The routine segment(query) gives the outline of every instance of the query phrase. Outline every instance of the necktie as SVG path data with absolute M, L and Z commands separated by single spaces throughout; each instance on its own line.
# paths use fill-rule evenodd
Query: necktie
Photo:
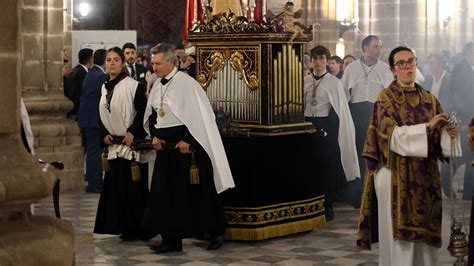
M 133 79 L 137 79 L 135 77 L 135 71 L 133 65 L 129 65 L 129 66 L 131 69 L 130 75 Z
M 165 84 L 169 82 L 169 79 L 164 78 L 163 77 L 160 81 L 162 85 L 167 85 Z

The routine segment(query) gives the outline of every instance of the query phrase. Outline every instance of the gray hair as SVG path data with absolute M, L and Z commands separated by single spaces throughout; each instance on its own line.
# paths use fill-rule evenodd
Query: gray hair
M 170 44 L 165 43 L 161 43 L 151 48 L 150 52 L 152 53 L 150 54 L 156 54 L 163 53 L 164 55 L 165 60 L 169 61 L 173 61 L 175 66 L 178 66 L 179 60 L 178 62 L 178 58 L 175 54 L 175 46 Z

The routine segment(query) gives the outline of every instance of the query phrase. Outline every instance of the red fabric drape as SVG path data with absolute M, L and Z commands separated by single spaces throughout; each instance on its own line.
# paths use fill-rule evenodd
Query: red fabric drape
M 184 26 L 184 39 L 186 42 L 187 38 L 187 35 L 189 30 L 193 28 L 194 14 L 194 0 L 186 0 L 186 12 Z M 197 0 L 198 16 L 198 23 L 203 21 L 202 20 L 202 9 L 201 0 Z
M 255 0 L 256 6 L 256 8 L 254 10 L 254 20 L 261 20 L 262 18 L 263 4 L 263 0 Z

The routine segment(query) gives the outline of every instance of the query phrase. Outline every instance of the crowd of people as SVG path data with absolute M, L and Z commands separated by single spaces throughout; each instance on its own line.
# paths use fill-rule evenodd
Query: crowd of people
M 339 199 L 361 210 L 357 245 L 368 249 L 373 242 L 379 242 L 379 265 L 439 265 L 437 248 L 441 246 L 442 189 L 447 197 L 453 196 L 447 162 L 450 157 L 459 157 L 466 166 L 464 174 L 463 199 L 472 200 L 472 177 L 471 156 L 468 145 L 468 125 L 474 112 L 470 105 L 474 100 L 474 42 L 465 44 L 462 55 L 452 59 L 446 58 L 446 53 L 429 55 L 428 67 L 419 64 L 414 49 L 402 46 L 393 49 L 388 58 L 388 64 L 380 60 L 382 43 L 379 37 L 371 35 L 362 40 L 362 56 L 359 60 L 349 55 L 343 58 L 332 56 L 325 46 L 316 46 L 310 51 L 304 83 L 305 115 L 307 121 L 311 121 L 317 130 L 327 132 L 318 138 L 318 145 L 327 160 L 317 165 L 324 176 L 326 199 L 325 205 L 327 221 L 334 218 L 332 203 Z M 453 122 L 452 111 L 456 111 L 456 118 L 460 125 Z
M 152 245 L 151 249 L 158 253 L 181 251 L 183 237 L 209 235 L 209 250 L 217 249 L 222 246 L 225 223 L 223 207 L 218 194 L 234 186 L 233 180 L 216 124 L 214 114 L 204 91 L 192 77 L 195 63 L 192 57 L 184 54 L 184 47 L 165 44 L 159 44 L 151 49 L 151 66 L 141 65 L 146 58 L 137 56 L 135 44 L 127 43 L 121 48 L 99 49 L 95 51 L 87 48 L 79 50 L 79 64 L 68 73 L 67 65 L 63 68 L 65 95 L 75 104 L 68 117 L 77 121 L 81 131 L 86 159 L 86 192 L 100 193 L 94 233 L 119 235 L 123 241 L 150 240 L 160 233 L 162 238 L 161 245 Z M 150 138 L 156 157 L 150 186 L 148 180 L 148 163 L 143 152 L 132 148 L 134 141 Z
M 429 55 L 428 60 L 419 60 L 412 48 L 401 46 L 391 50 L 387 63 L 381 60 L 382 39 L 371 34 L 362 41 L 362 57 L 358 59 L 350 55 L 340 58 L 321 45 L 312 48 L 303 60 L 305 72 L 304 81 L 305 119 L 313 124 L 320 134 L 316 138 L 318 149 L 325 161 L 318 166 L 324 181 L 326 220 L 334 219 L 333 201 L 341 200 L 361 210 L 358 244 L 367 249 L 376 238 L 380 243 L 380 261 L 382 265 L 434 265 L 438 262 L 436 248 L 440 247 L 442 190 L 448 197 L 452 195 L 445 159 L 451 156 L 461 156 L 466 165 L 463 198 L 470 200 L 472 196 L 472 172 L 467 137 L 467 125 L 471 119 L 474 94 L 474 42 L 465 45 L 462 55 L 448 58 L 446 53 Z M 208 233 L 210 242 L 208 249 L 221 248 L 226 223 L 219 194 L 234 184 L 212 109 L 204 91 L 195 79 L 196 71 L 194 58 L 186 54 L 183 45 L 159 44 L 151 49 L 151 58 L 139 55 L 134 44 L 128 43 L 121 48 L 79 50 L 79 64 L 70 71 L 67 64 L 63 69 L 65 94 L 75 106 L 68 114 L 69 118 L 77 120 L 81 130 L 86 158 L 86 192 L 101 192 L 94 233 L 119 234 L 123 241 L 148 240 L 161 233 L 162 243 L 150 247 L 157 253 L 182 251 L 182 238 Z M 156 153 L 150 187 L 148 181 L 148 162 L 141 152 L 130 148 L 134 140 L 149 138 Z M 447 123 L 453 110 L 462 122 L 460 127 Z M 458 153 L 450 154 L 449 139 L 453 139 Z

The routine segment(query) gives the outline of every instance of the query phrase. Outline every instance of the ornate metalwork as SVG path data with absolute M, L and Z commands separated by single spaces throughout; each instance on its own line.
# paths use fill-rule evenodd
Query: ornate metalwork
M 200 84 L 206 90 L 212 80 L 217 78 L 216 73 L 218 70 L 222 70 L 224 68 L 225 62 L 224 55 L 223 57 L 222 53 L 217 52 L 213 52 L 212 54 L 211 52 L 210 58 L 206 59 L 204 63 L 204 67 L 205 69 L 198 75 L 197 79 Z
M 457 259 L 453 265 L 465 265 L 464 257 L 468 255 L 468 243 L 466 239 L 466 234 L 462 230 L 462 223 L 456 221 L 454 217 L 452 217 L 451 233 L 449 246 L 447 248 L 451 255 Z
M 252 66 L 252 62 L 250 60 L 246 60 L 243 53 L 239 51 L 235 51 L 232 55 L 229 61 L 231 65 L 234 70 L 239 72 L 240 73 L 239 78 L 244 80 L 247 86 L 250 90 L 254 90 L 258 89 L 259 85 L 258 78 L 256 72 Z
M 244 16 L 238 16 L 230 10 L 221 13 L 217 15 L 212 16 L 212 7 L 209 6 L 205 8 L 203 18 L 203 22 L 192 29 L 191 28 L 191 32 L 201 32 L 224 33 L 233 33 L 256 32 L 273 32 L 273 26 L 271 22 L 267 23 L 264 21 L 250 21 Z

